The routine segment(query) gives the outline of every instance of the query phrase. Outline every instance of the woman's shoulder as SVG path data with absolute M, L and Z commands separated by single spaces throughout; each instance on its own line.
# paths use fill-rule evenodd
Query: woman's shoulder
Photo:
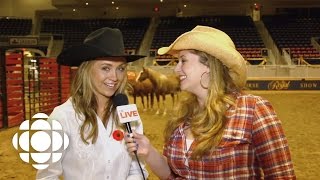
M 237 93 L 236 95 L 236 99 L 246 99 L 259 100 L 266 99 L 261 96 L 252 94 L 245 92 L 240 92 L 242 93 Z
M 60 119 L 64 119 L 68 116 L 72 115 L 76 112 L 75 111 L 73 107 L 72 103 L 70 99 L 67 100 L 67 101 L 60 105 L 55 107 L 50 115 L 50 118 Z
M 269 101 L 263 97 L 261 96 L 248 93 L 237 93 L 236 98 L 236 104 L 251 104 L 253 105 L 258 104 L 262 104 L 260 103 L 264 104 L 269 103 Z
M 58 109 L 60 108 L 64 108 L 62 109 L 66 108 L 69 109 L 67 108 L 72 108 L 72 105 L 71 98 L 68 99 L 63 103 L 58 106 L 54 107 Z
M 61 104 L 55 107 L 54 109 L 68 110 L 73 109 L 73 106 L 70 97 L 68 100 Z
M 70 99 L 67 100 L 67 101 L 60 105 L 55 107 L 49 117 L 49 121 L 53 121 L 52 120 L 58 121 L 61 124 L 65 131 L 69 131 L 67 130 L 70 129 L 70 127 L 78 125 L 77 120 L 77 116 L 75 115 L 75 111 L 73 107 L 72 103 Z

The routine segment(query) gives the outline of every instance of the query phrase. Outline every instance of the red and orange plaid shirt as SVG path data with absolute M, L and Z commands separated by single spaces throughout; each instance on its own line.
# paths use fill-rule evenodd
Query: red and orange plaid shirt
M 226 113 L 227 122 L 222 141 L 217 148 L 206 155 L 199 160 L 195 160 L 191 159 L 192 150 L 196 144 L 194 142 L 188 150 L 186 147 L 186 138 L 183 131 L 184 125 L 182 124 L 173 134 L 169 142 L 165 144 L 164 150 L 163 154 L 166 156 L 172 171 L 172 173 L 169 179 L 296 179 L 294 172 L 287 141 L 282 128 L 281 123 L 270 103 L 266 100 L 260 97 L 251 95 L 239 95 L 238 93 L 235 106 L 230 106 Z

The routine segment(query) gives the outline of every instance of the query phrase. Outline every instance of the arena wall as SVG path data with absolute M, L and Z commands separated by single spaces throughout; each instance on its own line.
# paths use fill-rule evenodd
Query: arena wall
M 248 78 L 246 86 L 246 89 L 251 90 L 273 90 L 277 91 L 282 90 L 303 90 L 320 91 L 320 66 L 312 65 L 307 66 L 297 65 L 271 65 L 261 65 L 263 66 L 255 65 L 248 65 Z M 152 69 L 156 69 L 157 71 L 167 75 L 175 73 L 173 72 L 174 66 L 151 66 Z M 130 66 L 128 71 L 134 71 L 137 75 L 141 70 L 141 68 L 136 66 Z

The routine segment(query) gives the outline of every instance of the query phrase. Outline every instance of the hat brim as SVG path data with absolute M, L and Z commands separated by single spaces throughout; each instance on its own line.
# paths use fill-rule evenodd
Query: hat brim
M 147 56 L 139 55 L 129 55 L 125 54 L 115 55 L 111 55 L 93 46 L 92 46 L 85 44 L 81 44 L 83 45 L 73 46 L 63 51 L 58 55 L 57 59 L 57 63 L 61 65 L 70 66 L 79 66 L 82 62 L 97 59 L 95 58 L 112 57 L 123 57 L 125 58 L 127 62 L 132 62 L 141 58 L 145 57 Z
M 246 80 L 247 69 L 246 68 L 246 63 L 242 55 L 236 50 L 234 46 L 228 44 L 217 36 L 212 36 L 210 33 L 198 31 L 189 31 L 179 36 L 171 45 L 167 47 L 163 47 L 158 49 L 158 55 L 168 54 L 172 55 L 176 57 L 178 56 L 179 51 L 184 50 L 192 49 L 202 51 L 207 53 L 215 57 L 220 60 L 223 64 L 229 68 L 231 77 L 235 80 L 237 84 L 243 86 Z

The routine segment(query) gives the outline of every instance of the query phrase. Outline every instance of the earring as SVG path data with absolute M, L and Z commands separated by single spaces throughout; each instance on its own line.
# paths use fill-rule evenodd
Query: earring
M 200 84 L 203 89 L 208 89 L 208 87 L 205 87 L 202 83 L 202 79 L 204 74 L 210 74 L 208 72 L 204 72 L 201 76 L 200 80 Z

